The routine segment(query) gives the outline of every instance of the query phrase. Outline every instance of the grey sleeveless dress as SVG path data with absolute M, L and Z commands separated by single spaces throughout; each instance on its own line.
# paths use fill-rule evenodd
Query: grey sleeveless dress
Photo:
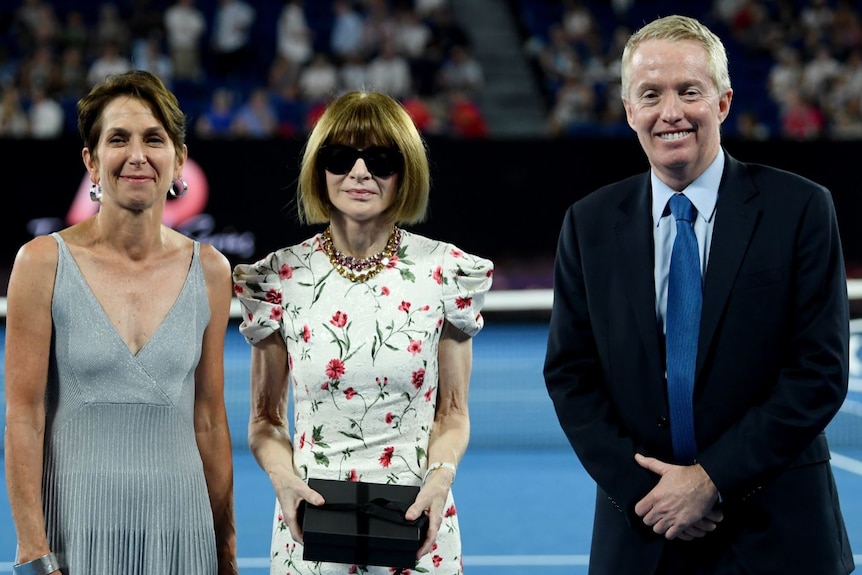
M 54 233 L 60 249 L 52 306 L 54 334 L 48 380 L 43 495 L 48 541 L 61 562 L 63 575 L 211 575 L 217 572 L 214 526 L 208 493 L 193 426 L 194 373 L 200 357 L 202 335 L 211 317 L 197 241 L 189 272 L 178 299 L 150 341 L 134 356 L 101 308 L 60 236 Z

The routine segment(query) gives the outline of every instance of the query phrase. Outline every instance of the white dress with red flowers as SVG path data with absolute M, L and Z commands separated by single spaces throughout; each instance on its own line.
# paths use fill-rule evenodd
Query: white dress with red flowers
M 280 330 L 287 346 L 294 408 L 293 437 L 295 466 L 306 479 L 310 477 L 420 486 L 427 464 L 427 447 L 434 419 L 438 381 L 438 346 L 444 319 L 471 337 L 483 328 L 482 305 L 492 282 L 493 262 L 465 253 L 454 246 L 404 231 L 400 248 L 384 270 L 365 282 L 352 282 L 337 273 L 320 246 L 320 233 L 300 244 L 274 252 L 254 264 L 235 266 L 235 289 L 244 312 L 240 331 L 251 345 Z M 351 573 L 390 574 L 389 568 L 302 561 L 302 546 L 292 540 L 276 502 L 271 553 L 271 575 L 347 574 Z M 451 491 L 435 548 L 418 562 L 414 572 L 451 575 L 462 574 L 461 540 L 456 508 Z

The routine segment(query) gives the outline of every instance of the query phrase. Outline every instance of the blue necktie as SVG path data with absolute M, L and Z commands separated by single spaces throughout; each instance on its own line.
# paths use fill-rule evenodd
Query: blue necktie
M 702 300 L 702 280 L 697 240 L 693 227 L 697 211 L 686 196 L 676 192 L 669 201 L 671 212 L 676 220 L 676 233 L 671 258 L 668 289 L 666 320 L 666 330 L 667 378 L 673 448 L 677 463 L 692 464 L 697 454 L 693 421 L 692 398 Z

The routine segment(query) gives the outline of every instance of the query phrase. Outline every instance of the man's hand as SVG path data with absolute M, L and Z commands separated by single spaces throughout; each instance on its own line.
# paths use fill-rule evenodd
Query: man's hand
M 690 540 L 701 537 L 714 530 L 723 517 L 723 513 L 714 507 L 718 500 L 718 491 L 710 478 L 700 465 L 683 466 L 667 463 L 652 457 L 635 454 L 635 460 L 640 466 L 653 472 L 660 476 L 660 481 L 647 495 L 636 504 L 635 511 L 647 526 L 651 527 L 655 533 L 662 534 L 668 539 Z

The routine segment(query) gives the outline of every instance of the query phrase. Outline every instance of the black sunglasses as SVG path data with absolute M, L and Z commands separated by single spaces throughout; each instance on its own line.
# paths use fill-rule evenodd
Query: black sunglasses
M 401 151 L 396 147 L 370 147 L 361 151 L 349 146 L 333 144 L 322 146 L 318 153 L 319 165 L 331 173 L 340 175 L 347 174 L 353 168 L 357 159 L 362 158 L 368 170 L 377 177 L 386 177 L 396 173 L 400 173 L 403 167 L 403 159 Z

